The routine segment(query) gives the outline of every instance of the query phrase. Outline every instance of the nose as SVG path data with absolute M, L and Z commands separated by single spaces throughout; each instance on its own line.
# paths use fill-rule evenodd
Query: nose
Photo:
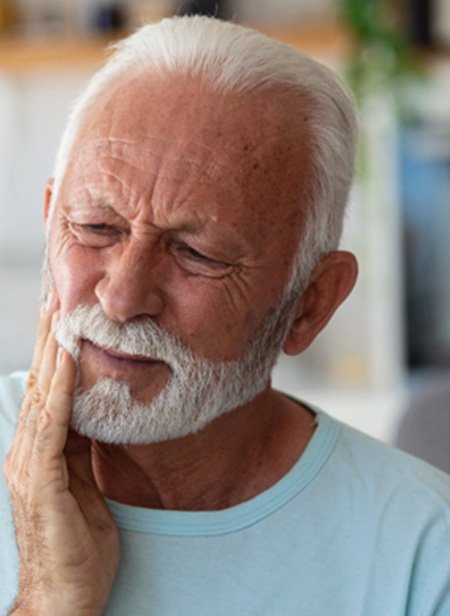
M 135 248 L 129 247 L 122 250 L 120 254 L 110 259 L 102 277 L 95 286 L 95 294 L 104 311 L 110 318 L 119 322 L 124 322 L 140 316 L 157 316 L 163 311 L 164 303 L 162 291 L 158 284 L 158 260 L 150 256 L 148 252 Z

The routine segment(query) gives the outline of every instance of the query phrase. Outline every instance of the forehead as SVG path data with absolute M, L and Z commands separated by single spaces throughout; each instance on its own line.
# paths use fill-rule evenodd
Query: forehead
M 292 97 L 273 88 L 264 92 L 250 93 L 231 92 L 225 93 L 215 89 L 199 79 L 180 75 L 173 75 L 164 77 L 136 75 L 127 79 L 123 77 L 107 87 L 95 100 L 92 109 L 86 113 L 82 127 L 86 134 L 105 134 L 113 125 L 132 135 L 162 129 L 167 138 L 176 136 L 181 140 L 207 142 L 211 139 L 230 150 L 239 149 L 246 146 L 262 146 L 282 140 L 287 147 L 294 127 L 300 128 L 300 134 L 306 137 L 306 109 L 301 110 Z
M 197 80 L 179 77 L 165 78 L 145 78 L 134 76 L 113 85 L 100 95 L 83 119 L 72 152 L 68 175 L 75 179 L 83 176 L 83 182 L 72 182 L 80 188 L 91 180 L 94 186 L 100 176 L 111 179 L 125 173 L 127 177 L 127 186 L 121 183 L 123 192 L 137 190 L 140 204 L 151 201 L 155 205 L 165 202 L 185 204 L 207 200 L 209 215 L 235 217 L 262 232 L 265 225 L 270 227 L 284 221 L 298 229 L 304 215 L 301 207 L 310 170 L 306 109 L 300 109 L 287 97 L 268 92 L 267 96 L 234 93 L 226 95 L 213 91 Z

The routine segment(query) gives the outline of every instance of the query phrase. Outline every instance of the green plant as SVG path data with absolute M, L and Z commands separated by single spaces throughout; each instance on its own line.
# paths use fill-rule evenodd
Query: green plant
M 384 88 L 392 88 L 396 90 L 396 86 L 406 78 L 417 77 L 421 72 L 420 64 L 406 38 L 388 15 L 382 4 L 377 0 L 340 0 L 342 20 L 350 32 L 353 40 L 352 50 L 347 63 L 347 80 L 357 99 L 361 101 L 368 93 Z

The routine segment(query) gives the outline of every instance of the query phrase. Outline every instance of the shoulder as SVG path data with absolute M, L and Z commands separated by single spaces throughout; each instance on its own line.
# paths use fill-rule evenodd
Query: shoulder
M 408 595 L 409 614 L 448 615 L 450 611 L 450 476 L 425 462 L 368 436 L 329 417 L 327 421 L 339 426 L 338 436 L 331 454 L 324 469 L 324 479 L 328 495 L 334 495 L 334 509 L 340 511 L 339 526 L 347 528 L 354 539 L 354 547 L 360 552 L 367 548 L 369 553 L 378 555 L 373 561 L 373 573 L 382 577 L 389 571 L 388 579 L 400 579 Z
M 390 507 L 399 507 L 405 512 L 414 507 L 414 515 L 433 515 L 439 510 L 450 529 L 450 476 L 420 459 L 379 441 L 348 426 L 340 423 L 340 431 L 333 454 L 332 461 L 344 482 L 348 481 L 370 500 L 388 503 Z

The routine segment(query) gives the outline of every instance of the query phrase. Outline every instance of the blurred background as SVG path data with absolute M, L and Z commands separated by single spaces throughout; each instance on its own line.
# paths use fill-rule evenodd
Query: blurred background
M 358 287 L 323 334 L 300 359 L 282 358 L 275 372 L 275 385 L 383 440 L 400 445 L 450 470 L 450 241 L 450 0 L 230 0 L 224 1 L 116 0 L 0 0 L 0 374 L 29 367 L 38 312 L 40 262 L 43 251 L 42 199 L 44 183 L 51 173 L 57 145 L 72 99 L 106 57 L 106 44 L 142 23 L 173 14 L 205 13 L 251 25 L 308 53 L 340 73 L 354 93 L 359 108 L 361 131 L 357 178 L 346 222 L 343 245 L 357 254 L 361 269 Z

